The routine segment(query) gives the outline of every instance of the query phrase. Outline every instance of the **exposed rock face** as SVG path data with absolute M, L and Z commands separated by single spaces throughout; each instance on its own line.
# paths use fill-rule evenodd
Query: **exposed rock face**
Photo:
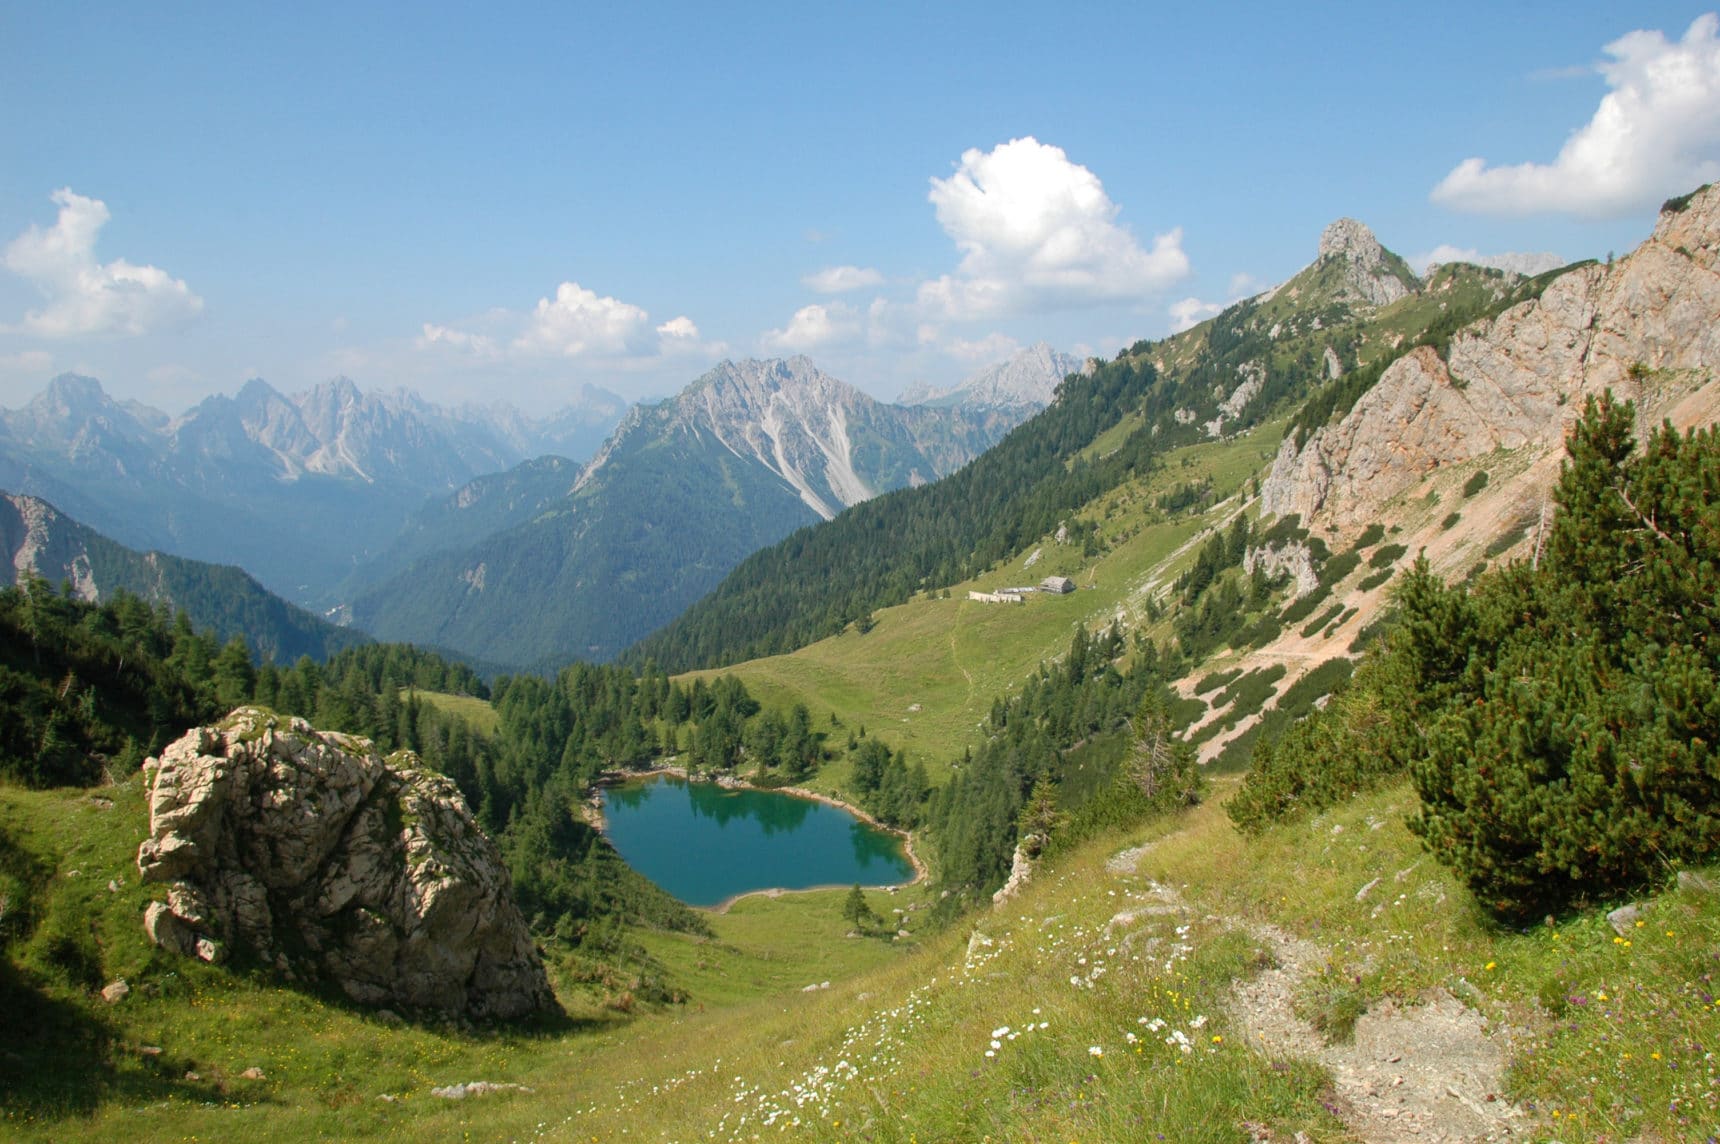
M 962 467 L 1044 403 L 1003 399 L 993 387 L 992 401 L 952 400 L 946 407 L 885 405 L 819 369 L 810 359 L 799 355 L 786 359 L 723 361 L 670 401 L 635 408 L 574 483 L 575 493 L 597 482 L 605 466 L 676 437 L 711 438 L 736 457 L 753 462 L 794 490 L 800 500 L 825 520 L 890 488 L 925 483 Z
M 69 530 L 59 524 L 63 518 L 52 506 L 38 498 L 0 493 L 0 558 L 9 554 L 14 573 L 5 582 L 19 582 L 32 572 L 54 584 L 65 578 L 72 584 L 74 595 L 80 600 L 93 601 L 101 598 L 88 553 L 66 534 Z
M 1355 219 L 1343 218 L 1331 223 L 1322 234 L 1318 253 L 1321 260 L 1343 258 L 1349 263 L 1344 283 L 1355 299 L 1376 306 L 1387 305 L 1411 293 L 1411 287 L 1401 278 L 1408 268 L 1394 266 L 1370 228 Z
M 1299 599 L 1319 588 L 1318 576 L 1313 564 L 1312 553 L 1305 543 L 1297 541 L 1283 545 L 1271 545 L 1261 548 L 1248 548 L 1244 554 L 1243 567 L 1244 573 L 1251 576 L 1257 567 L 1263 568 L 1268 577 L 1275 578 L 1281 574 L 1288 575 L 1292 584 L 1292 599 Z
M 1011 871 L 1004 885 L 994 892 L 993 899 L 994 905 L 1003 903 L 1017 895 L 1031 880 L 1033 868 L 1033 859 L 1045 842 L 1045 838 L 1038 834 L 1032 834 L 1023 838 L 1017 845 L 1012 857 Z
M 480 831 L 451 780 L 418 768 L 410 751 L 383 759 L 366 739 L 314 730 L 303 720 L 242 707 L 217 726 L 196 728 L 165 749 L 151 771 L 150 836 L 140 847 L 137 864 L 146 882 L 169 883 L 167 902 L 152 903 L 144 922 L 151 939 L 165 948 L 216 963 L 238 948 L 303 978 L 333 982 L 360 1004 L 406 1007 L 481 1018 L 511 1018 L 558 1007 L 523 919 L 512 900 L 510 879 L 495 845 Z
M 1525 302 L 1452 338 L 1446 360 L 1429 348 L 1419 348 L 1393 364 L 1344 419 L 1313 433 L 1301 447 L 1286 439 L 1262 491 L 1263 513 L 1300 513 L 1304 524 L 1317 519 L 1344 529 L 1375 518 L 1380 505 L 1420 483 L 1433 470 L 1504 449 L 1526 447 L 1550 455 L 1561 448 L 1564 434 L 1588 398 L 1610 388 L 1619 398 L 1638 401 L 1638 431 L 1645 434 L 1667 417 L 1681 427 L 1712 422 L 1720 410 L 1720 394 L 1711 383 L 1720 357 L 1720 187 L 1693 194 L 1684 210 L 1661 215 L 1652 237 L 1633 253 L 1609 267 L 1589 265 L 1560 277 L 1536 300 Z

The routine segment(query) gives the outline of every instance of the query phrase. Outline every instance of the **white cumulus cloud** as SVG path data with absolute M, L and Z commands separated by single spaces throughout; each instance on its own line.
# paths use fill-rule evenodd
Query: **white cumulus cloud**
M 884 275 L 879 270 L 848 265 L 842 265 L 825 268 L 803 278 L 802 284 L 819 294 L 839 294 L 878 286 L 884 283 Z
M 529 370 L 543 368 L 547 362 L 575 360 L 603 369 L 640 370 L 662 365 L 670 358 L 713 357 L 728 351 L 725 342 L 704 340 L 695 321 L 683 314 L 655 324 L 645 308 L 593 291 L 573 281 L 562 281 L 552 296 L 540 298 L 532 310 L 494 308 L 454 324 L 423 322 L 413 345 L 418 352 L 438 354 L 444 360 L 491 362 Z
M 841 303 L 807 305 L 796 311 L 784 328 L 768 330 L 761 337 L 761 343 L 768 352 L 803 352 L 852 339 L 860 330 L 859 316 L 853 308 Z
M 951 356 L 965 361 L 989 364 L 1008 360 L 1021 350 L 1017 340 L 1000 332 L 994 332 L 977 339 L 952 338 L 944 348 Z
M 930 316 L 961 320 L 1092 303 L 1134 300 L 1165 288 L 1190 272 L 1179 228 L 1157 235 L 1148 249 L 1116 221 L 1119 210 L 1094 172 L 1070 160 L 1061 148 L 1026 137 L 1000 144 L 989 152 L 968 149 L 950 178 L 932 178 L 929 196 L 939 222 L 962 253 L 956 272 L 922 284 L 918 300 Z
M 104 334 L 140 335 L 158 327 L 187 319 L 202 311 L 204 303 L 183 281 L 152 265 L 137 265 L 122 259 L 98 263 L 94 244 L 111 215 L 105 203 L 61 187 L 51 197 L 61 210 L 53 227 L 31 226 L 8 245 L 3 256 L 6 268 L 31 282 L 47 300 L 43 307 L 26 313 L 19 329 L 52 339 Z
M 1177 333 L 1187 330 L 1220 313 L 1227 307 L 1224 303 L 1210 302 L 1193 297 L 1187 297 L 1172 304 L 1168 310 L 1172 320 L 1172 332 Z
M 486 335 L 428 322 L 422 324 L 422 332 L 418 342 L 420 348 L 444 346 L 480 357 L 492 358 L 499 354 L 494 339 Z
M 1608 59 L 1597 66 L 1609 89 L 1590 120 L 1570 135 L 1553 162 L 1490 167 L 1482 157 L 1467 158 L 1431 191 L 1433 201 L 1463 210 L 1497 214 L 1565 213 L 1587 217 L 1613 217 L 1656 204 L 1660 199 L 1720 178 L 1720 18 L 1711 12 L 1696 19 L 1677 43 L 1657 30 L 1635 30 L 1604 46 Z
M 571 357 L 590 355 L 623 355 L 648 351 L 651 328 L 647 310 L 612 297 L 602 296 L 571 281 L 565 281 L 559 285 L 553 298 L 541 298 L 528 318 L 525 330 L 515 339 L 513 346 L 518 351 Z

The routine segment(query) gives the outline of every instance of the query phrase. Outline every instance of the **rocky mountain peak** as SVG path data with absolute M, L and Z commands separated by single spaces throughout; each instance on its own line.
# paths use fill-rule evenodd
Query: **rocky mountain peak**
M 1327 226 L 1321 236 L 1318 253 L 1320 257 L 1344 256 L 1365 266 L 1377 265 L 1381 260 L 1384 249 L 1368 226 L 1356 219 L 1345 217 L 1337 220 Z
M 1439 470 L 1476 463 L 1496 450 L 1513 450 L 1518 467 L 1532 467 L 1514 486 L 1523 512 L 1534 517 L 1557 475 L 1565 431 L 1587 398 L 1608 391 L 1638 402 L 1637 427 L 1642 434 L 1665 419 L 1682 428 L 1720 420 L 1720 388 L 1713 385 L 1720 355 L 1720 188 L 1705 188 L 1669 202 L 1648 241 L 1610 265 L 1581 265 L 1556 278 L 1536 297 L 1456 334 L 1443 353 L 1425 345 L 1397 359 L 1344 417 L 1301 440 L 1286 438 L 1261 495 L 1262 514 L 1298 513 L 1305 527 L 1355 528 L 1378 518 L 1396 498 L 1416 499 L 1441 491 Z M 1429 532 L 1429 557 L 1438 567 L 1467 533 Z
M 132 445 L 151 431 L 139 414 L 153 414 L 153 410 L 141 409 L 136 413 L 111 398 L 97 379 L 72 373 L 63 373 L 52 379 L 45 389 L 20 410 L 0 413 L 0 420 L 15 437 L 39 444 L 53 444 L 80 455 L 114 444 Z
M 1419 289 L 1418 280 L 1403 260 L 1382 246 L 1369 227 L 1357 220 L 1345 217 L 1332 222 L 1321 235 L 1316 266 L 1342 260 L 1345 264 L 1339 291 L 1340 300 L 1364 302 L 1376 306 L 1387 305 Z
M 1688 194 L 1671 199 L 1664 204 L 1650 241 L 1683 253 L 1709 267 L 1713 267 L 1716 250 L 1720 248 L 1720 184 L 1707 184 Z
M 1057 387 L 1068 374 L 1082 371 L 1083 365 L 1079 359 L 1056 350 L 1048 342 L 1041 341 L 1018 351 L 1005 361 L 982 368 L 951 389 L 939 389 L 919 384 L 903 392 L 899 399 L 903 404 L 984 408 L 1037 410 L 1051 403 Z
M 100 382 L 95 378 L 67 372 L 54 377 L 40 394 L 30 402 L 27 411 L 39 421 L 51 420 L 63 422 L 80 420 L 106 411 L 114 404 Z
M 282 401 L 286 399 L 261 377 L 248 379 L 235 395 L 234 400 L 242 407 L 260 407 L 274 401 Z

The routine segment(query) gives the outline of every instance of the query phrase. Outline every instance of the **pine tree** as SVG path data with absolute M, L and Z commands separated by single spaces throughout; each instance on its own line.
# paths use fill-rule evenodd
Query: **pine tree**
M 1424 807 L 1413 824 L 1438 858 L 1461 873 L 1483 904 L 1514 919 L 1632 891 L 1681 861 L 1709 861 L 1720 852 L 1720 703 L 1720 648 L 1714 639 L 1720 545 L 1712 518 L 1720 487 L 1720 440 L 1711 432 L 1681 437 L 1667 426 L 1653 435 L 1643 458 L 1633 458 L 1632 409 L 1608 397 L 1589 403 L 1567 442 L 1569 456 L 1555 498 L 1560 507 L 1542 564 L 1484 577 L 1474 593 L 1422 591 L 1404 598 L 1408 636 L 1393 649 L 1443 694 L 1443 705 L 1427 709 L 1425 743 L 1412 768 Z
M 859 884 L 855 883 L 843 904 L 842 915 L 856 930 L 864 931 L 870 928 L 876 920 L 876 916 L 870 907 Z

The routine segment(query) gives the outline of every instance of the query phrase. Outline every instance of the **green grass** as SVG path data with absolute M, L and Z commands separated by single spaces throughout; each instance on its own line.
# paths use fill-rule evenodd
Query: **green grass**
M 876 626 L 863 636 L 853 630 L 790 653 L 722 669 L 740 677 L 754 696 L 771 707 L 806 702 L 818 726 L 828 728 L 831 712 L 850 730 L 860 727 L 926 765 L 935 784 L 945 780 L 948 764 L 972 744 L 995 699 L 1017 686 L 1040 665 L 1066 653 L 1075 625 L 1101 629 L 1121 611 L 1136 614 L 1140 601 L 1130 590 L 1151 572 L 1168 582 L 1194 558 L 1193 548 L 1171 560 L 1186 543 L 1236 510 L 1234 500 L 1203 513 L 1166 522 L 1152 506 L 1154 497 L 1177 484 L 1211 478 L 1220 501 L 1233 496 L 1274 452 L 1283 427 L 1277 423 L 1239 438 L 1176 450 L 1152 477 L 1107 493 L 1079 515 L 1097 522 L 1105 553 L 1084 562 L 1072 546 L 1060 547 L 1048 536 L 1027 543 L 1011 561 L 975 579 L 949 587 L 950 599 L 922 597 L 876 613 Z M 1034 595 L 1023 605 L 982 604 L 966 600 L 968 590 L 1034 583 L 1053 570 L 1070 575 L 1080 587 L 1068 596 Z M 846 779 L 844 763 L 825 768 L 808 786 L 835 793 Z M 1034 549 L 1043 549 L 1042 561 L 1025 570 L 1021 564 Z
M 1270 922 L 1325 948 L 1327 968 L 1303 982 L 1296 1007 L 1335 1040 L 1382 998 L 1407 1006 L 1442 988 L 1517 1032 L 1505 1094 L 1533 1108 L 1521 1127 L 1526 1139 L 1689 1139 L 1713 1129 L 1715 976 L 1720 970 L 1720 892 L 1676 890 L 1644 900 L 1641 925 L 1617 938 L 1598 909 L 1519 933 L 1491 923 L 1403 825 L 1414 795 L 1400 784 L 1247 841 L 1234 833 L 1215 799 L 1183 816 L 1105 835 L 1044 862 L 1019 897 L 940 932 L 923 931 L 912 893 L 868 895 L 876 913 L 905 909 L 912 939 L 846 938 L 839 891 L 743 899 L 714 919 L 715 938 L 632 933 L 652 961 L 690 993 L 688 1004 L 619 1011 L 558 955 L 553 974 L 571 1017 L 524 1030 L 475 1030 L 437 1023 L 391 1027 L 366 1012 L 244 969 L 210 968 L 149 949 L 138 922 L 148 891 L 129 865 L 142 831 L 143 793 L 135 781 L 91 793 L 0 790 L 1 869 L 18 913 L 8 912 L 3 1133 L 24 1139 L 595 1138 L 742 1139 L 801 1117 L 792 1139 L 1144 1139 L 1240 1140 L 1244 1120 L 1283 1138 L 1343 1139 L 1320 1068 L 1249 1052 L 1224 1015 L 1227 989 L 1265 964 L 1241 922 Z M 55 937 L 88 933 L 98 973 L 55 968 Z M 478 1079 L 530 1087 L 455 1103 L 431 1096 L 431 1087 Z M 133 992 L 117 1005 L 104 1005 L 90 983 L 125 976 Z M 1185 909 L 1152 915 L 1153 882 L 1178 887 Z M 1106 867 L 1119 848 L 1145 843 L 1137 874 Z M 1190 1039 L 1189 1053 L 1163 1040 L 1174 1029 Z
M 401 699 L 405 700 L 409 693 L 416 695 L 420 702 L 428 703 L 439 710 L 460 716 L 475 729 L 486 735 L 493 735 L 498 725 L 499 715 L 488 701 L 469 696 L 403 688 L 400 694 Z
M 915 946 L 915 939 L 894 939 L 898 928 L 918 929 L 925 916 L 923 899 L 910 892 L 867 891 L 865 897 L 874 913 L 892 924 L 876 933 L 852 939 L 846 936 L 852 929 L 840 912 L 848 890 L 821 890 L 770 897 L 759 893 L 735 900 L 725 912 L 708 914 L 715 936 L 708 938 L 670 932 L 639 931 L 633 936 L 665 970 L 671 980 L 688 991 L 695 1005 L 726 1005 L 802 990 L 807 986 L 849 979 L 898 961 Z

